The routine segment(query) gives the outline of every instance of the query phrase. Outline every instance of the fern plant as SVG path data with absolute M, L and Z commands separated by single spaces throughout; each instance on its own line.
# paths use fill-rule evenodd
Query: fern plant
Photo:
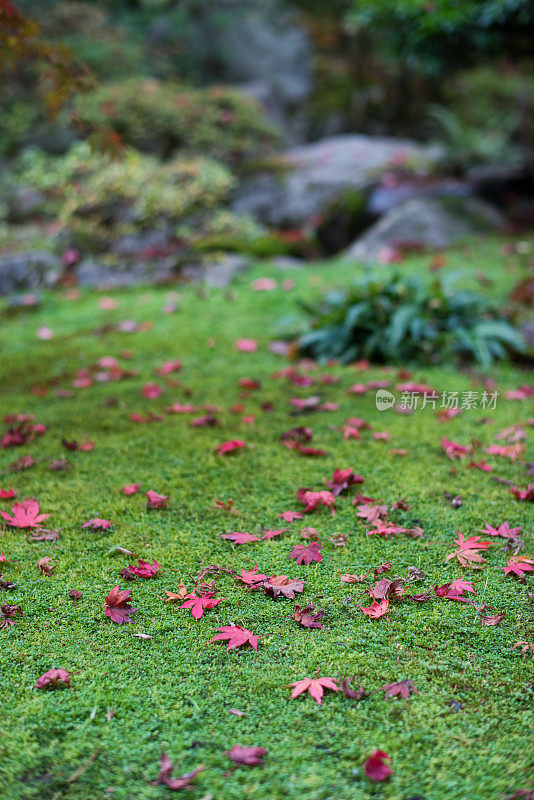
M 476 362 L 486 368 L 496 359 L 506 358 L 511 352 L 521 352 L 525 349 L 522 337 L 508 322 L 499 316 L 498 311 L 487 299 L 477 293 L 454 289 L 449 281 L 436 279 L 429 286 L 418 276 L 405 278 L 399 272 L 382 271 L 365 274 L 352 287 L 327 293 L 317 306 L 301 304 L 311 318 L 308 328 L 298 339 L 301 354 L 323 360 L 334 358 L 344 363 L 365 357 L 375 362 L 434 363 L 457 361 Z

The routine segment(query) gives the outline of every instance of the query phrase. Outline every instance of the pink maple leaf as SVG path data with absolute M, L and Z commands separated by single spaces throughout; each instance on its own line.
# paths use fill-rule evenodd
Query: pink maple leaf
M 258 537 L 246 532 L 230 532 L 225 534 L 221 534 L 219 538 L 231 541 L 235 544 L 238 545 L 244 544 L 256 541 L 259 541 L 259 537 Z
M 225 455 L 230 453 L 234 453 L 242 449 L 246 446 L 246 442 L 244 440 L 240 440 L 234 439 L 222 443 L 215 448 L 217 456 Z
M 375 600 L 370 607 L 360 607 L 360 609 L 363 613 L 368 615 L 372 619 L 376 619 L 381 617 L 388 613 L 389 601 L 387 598 L 383 598 L 379 604 Z
M 314 561 L 322 563 L 322 560 L 320 552 L 322 545 L 315 541 L 307 546 L 300 544 L 294 546 L 288 558 L 292 558 L 296 560 L 297 564 L 301 564 L 308 565 Z
M 85 528 L 91 528 L 94 530 L 105 530 L 110 528 L 113 526 L 113 522 L 105 519 L 97 518 L 92 518 L 85 523 L 80 527 Z
M 244 352 L 252 352 L 256 351 L 258 347 L 257 342 L 253 339 L 247 339 L 243 338 L 236 341 L 234 346 L 237 351 Z
M 210 610 L 212 609 L 226 598 L 213 599 L 213 592 L 209 592 L 198 597 L 194 592 L 186 596 L 186 597 L 180 608 L 191 608 L 191 612 L 193 617 L 198 620 L 203 616 L 204 610 Z
M 147 501 L 146 505 L 147 509 L 161 509 L 165 508 L 168 504 L 168 497 L 160 494 L 152 490 L 150 490 L 146 493 Z
M 36 683 L 36 689 L 54 688 L 61 682 L 70 687 L 70 677 L 68 672 L 63 669 L 50 669 L 39 677 Z
M 122 487 L 120 491 L 127 496 L 132 495 L 137 493 L 141 486 L 141 484 L 139 483 L 135 483 L 131 484 L 128 484 Z
M 285 522 L 291 523 L 296 520 L 302 519 L 304 515 L 299 512 L 289 511 L 278 514 L 278 517 L 284 519 Z
M 10 526 L 23 529 L 25 528 L 42 527 L 41 523 L 51 515 L 49 514 L 39 514 L 39 504 L 37 500 L 33 499 L 28 499 L 19 503 L 15 503 L 12 508 L 12 513 L 11 515 L 6 512 L 0 511 L 0 515 Z
M 131 574 L 141 578 L 153 578 L 160 570 L 160 566 L 154 559 L 152 564 L 142 559 L 138 559 L 138 565 L 128 565 L 128 572 Z

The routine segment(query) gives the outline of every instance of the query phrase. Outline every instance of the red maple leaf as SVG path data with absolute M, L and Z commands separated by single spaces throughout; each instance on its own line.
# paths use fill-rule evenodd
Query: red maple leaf
M 118 624 L 130 623 L 134 621 L 130 617 L 138 610 L 132 608 L 127 601 L 131 594 L 131 590 L 119 590 L 119 586 L 115 586 L 105 598 L 106 604 L 104 612 L 112 621 Z
M 152 382 L 149 382 L 144 385 L 142 389 L 142 393 L 145 398 L 150 399 L 156 399 L 160 397 L 163 392 L 163 388 L 157 384 Z
M 315 492 L 307 489 L 300 489 L 297 493 L 297 497 L 305 506 L 304 513 L 310 513 L 316 510 L 320 504 L 329 507 L 332 512 L 332 516 L 335 516 L 335 507 L 336 498 L 332 492 L 324 490 Z
M 238 625 L 229 625 L 216 628 L 220 632 L 207 643 L 218 641 L 228 640 L 228 645 L 227 650 L 233 648 L 240 647 L 248 643 L 256 652 L 258 645 L 258 639 L 252 632 Z
M 28 499 L 19 503 L 15 503 L 12 508 L 12 516 L 6 512 L 0 511 L 0 515 L 10 526 L 23 529 L 25 528 L 42 527 L 41 523 L 51 514 L 39 514 L 39 504 L 37 500 L 33 499 Z
M 165 376 L 170 374 L 181 370 L 183 365 L 181 361 L 177 359 L 173 360 L 167 361 L 160 367 L 155 369 L 155 373 L 160 376 Z
M 221 534 L 219 538 L 231 541 L 235 544 L 239 545 L 261 540 L 258 537 L 253 535 L 247 532 L 229 532 L 225 534 Z
M 376 619 L 381 617 L 388 613 L 389 601 L 386 597 L 378 603 L 374 601 L 370 607 L 360 607 L 360 609 L 363 613 L 368 615 L 372 619 Z
M 450 583 L 451 590 L 457 592 L 461 592 L 465 591 L 477 594 L 471 582 L 466 581 L 462 579 L 456 579 Z
M 132 484 L 128 484 L 122 487 L 120 491 L 124 494 L 129 496 L 130 495 L 136 494 L 141 486 L 142 485 L 138 483 L 134 483 Z
M 399 696 L 404 699 L 408 699 L 412 693 L 417 695 L 417 691 L 413 683 L 410 680 L 404 679 L 397 682 L 393 682 L 383 686 L 381 690 L 385 692 L 385 697 L 389 696 L 392 697 Z
M 329 689 L 333 691 L 340 691 L 340 688 L 337 684 L 337 680 L 331 677 L 317 677 L 313 678 L 305 678 L 288 685 L 294 687 L 290 697 L 293 699 L 308 691 L 312 698 L 320 705 L 322 704 L 322 699 L 325 689 Z
M 472 446 L 463 446 L 458 443 L 446 439 L 446 437 L 442 437 L 441 441 L 441 445 L 444 450 L 446 455 L 452 460 L 464 458 L 472 451 Z
M 279 514 L 278 515 L 279 518 L 283 518 L 285 522 L 291 523 L 296 520 L 302 519 L 304 515 L 299 512 L 290 511 L 286 511 Z
M 160 769 L 157 779 L 151 782 L 152 786 L 162 784 L 174 791 L 178 791 L 185 788 L 192 788 L 190 784 L 194 777 L 204 770 L 204 766 L 201 765 L 191 772 L 183 775 L 179 778 L 172 778 L 171 776 L 174 769 L 170 759 L 165 752 L 161 752 Z
M 441 586 L 434 586 L 434 594 L 438 597 L 442 599 L 447 599 L 470 603 L 473 602 L 467 597 L 462 597 L 463 589 L 453 589 L 452 584 L 448 584 L 448 583 Z
M 92 518 L 80 526 L 83 528 L 91 528 L 94 530 L 104 530 L 108 529 L 112 527 L 114 523 L 108 520 L 100 518 Z
M 193 617 L 198 620 L 203 616 L 204 610 L 210 610 L 212 609 L 226 598 L 213 599 L 213 592 L 209 592 L 198 597 L 194 592 L 188 595 L 187 594 L 185 600 L 179 608 L 191 608 L 191 612 Z
M 299 565 L 303 564 L 308 565 L 314 561 L 322 563 L 322 560 L 320 552 L 322 545 L 317 542 L 311 542 L 308 546 L 300 544 L 294 546 L 288 558 L 294 558 Z
M 238 451 L 246 446 L 246 442 L 243 440 L 234 439 L 222 443 L 215 448 L 217 456 L 220 456 L 237 452 Z
M 377 781 L 382 781 L 387 779 L 392 774 L 392 770 L 387 762 L 390 761 L 390 756 L 385 751 L 379 750 L 375 750 L 372 754 L 365 762 L 364 767 L 365 774 L 370 780 Z
M 506 567 L 503 567 L 505 576 L 511 573 L 512 574 L 521 578 L 528 572 L 534 571 L 534 560 L 523 556 L 513 556 L 508 559 Z
M 267 539 L 268 540 L 280 535 L 289 529 L 285 528 L 283 529 L 269 529 L 262 531 L 263 535 L 261 538 L 263 540 Z
M 50 669 L 38 678 L 36 685 L 36 689 L 55 688 L 60 681 L 70 687 L 70 680 L 69 673 L 63 669 Z
M 196 411 L 196 407 L 188 403 L 185 404 L 175 403 L 170 406 L 166 407 L 165 410 L 167 413 L 182 414 L 192 413 Z
M 153 509 L 162 509 L 167 507 L 168 503 L 168 497 L 160 494 L 150 489 L 146 494 L 147 500 L 146 504 L 146 508 L 150 510 Z
M 496 528 L 486 523 L 485 529 L 479 529 L 480 532 L 486 535 L 499 536 L 506 538 L 516 538 L 516 535 L 520 533 L 523 529 L 522 527 L 511 528 L 509 522 L 505 521 Z
M 234 763 L 249 766 L 264 765 L 263 758 L 269 753 L 265 748 L 257 747 L 247 747 L 236 745 L 230 750 L 225 753 Z
M 336 496 L 354 484 L 360 484 L 364 482 L 364 477 L 355 474 L 352 468 L 346 468 L 344 469 L 335 469 L 331 481 L 327 482 L 327 486 L 331 489 L 332 493 Z
M 153 578 L 160 570 L 159 564 L 154 559 L 152 564 L 142 559 L 138 559 L 138 565 L 128 564 L 128 572 L 131 574 L 141 578 Z
M 239 580 L 243 583 L 248 586 L 252 586 L 261 585 L 268 577 L 268 576 L 257 572 L 257 566 L 255 563 L 253 569 L 246 571 L 243 568 L 240 576 L 236 576 L 237 580 Z
M 518 500 L 525 501 L 534 501 L 534 484 L 529 484 L 526 489 L 522 489 L 516 486 L 511 487 L 510 491 Z
M 217 499 L 215 500 L 215 504 L 212 508 L 223 510 L 228 514 L 232 513 L 238 515 L 240 513 L 237 509 L 233 508 L 234 502 L 231 496 L 228 501 L 224 501 Z
M 446 561 L 456 558 L 463 567 L 469 566 L 473 568 L 481 568 L 486 562 L 479 551 L 487 549 L 492 543 L 488 541 L 481 541 L 479 536 L 473 536 L 466 538 L 459 529 L 458 534 L 458 539 L 453 541 L 459 546 L 455 551 L 446 557 Z
M 300 579 L 291 579 L 285 575 L 279 576 L 272 576 L 263 582 L 264 593 L 269 596 L 275 599 L 279 598 L 294 599 L 296 593 L 302 593 L 304 588 L 304 581 Z
M 325 610 L 319 609 L 314 613 L 314 605 L 309 605 L 303 608 L 299 605 L 294 605 L 293 612 L 291 618 L 296 621 L 304 627 L 309 628 L 324 628 L 320 621 L 324 615 Z
M 65 448 L 71 451 L 76 451 L 78 450 L 87 452 L 92 450 L 94 448 L 94 444 L 92 441 L 84 440 L 80 443 L 76 440 L 67 441 L 63 436 L 62 443 Z
M 4 489 L 0 486 L 0 499 L 3 500 L 12 499 L 17 496 L 18 492 L 14 490 L 10 485 L 8 489 Z

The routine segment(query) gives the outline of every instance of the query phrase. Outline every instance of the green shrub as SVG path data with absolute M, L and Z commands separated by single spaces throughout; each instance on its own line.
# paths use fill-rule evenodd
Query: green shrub
M 264 119 L 258 104 L 236 89 L 216 86 L 203 89 L 190 88 L 178 83 L 160 82 L 154 79 L 135 79 L 106 84 L 77 99 L 75 111 L 81 123 L 89 129 L 106 125 L 121 136 L 125 144 L 167 158 L 180 148 L 198 154 L 209 152 L 211 157 L 236 165 L 247 156 L 257 156 L 268 151 L 275 141 L 275 131 Z
M 460 117 L 447 107 L 435 105 L 429 109 L 428 115 L 441 143 L 445 149 L 446 161 L 449 169 L 456 173 L 462 173 L 469 168 L 481 165 L 513 165 L 520 160 L 520 152 L 513 142 L 513 133 L 517 125 L 517 117 L 513 113 L 486 118 L 482 124 L 478 125 L 473 124 Z
M 496 64 L 481 66 L 461 73 L 447 83 L 444 90 L 447 105 L 459 120 L 466 125 L 485 130 L 491 126 L 498 131 L 502 120 L 509 121 L 510 134 L 518 143 L 529 146 L 534 146 L 534 64 L 526 65 L 522 69 Z
M 497 310 L 481 295 L 465 291 L 454 291 L 449 282 L 436 280 L 428 287 L 420 277 L 403 278 L 399 273 L 383 270 L 362 276 L 353 287 L 328 293 L 317 307 L 304 306 L 312 317 L 310 329 L 299 338 L 301 354 L 324 360 L 334 358 L 346 363 L 361 358 L 367 358 L 375 362 L 424 363 L 450 362 L 456 360 L 475 361 L 487 368 L 494 359 L 505 358 L 510 351 L 522 351 L 525 345 L 518 333 L 498 315 Z
M 216 207 L 228 194 L 236 182 L 227 168 L 213 160 L 205 158 L 177 157 L 163 163 L 152 157 L 130 149 L 122 160 L 113 160 L 101 153 L 91 152 L 89 145 L 85 142 L 75 145 L 64 157 L 51 157 L 39 151 L 26 152 L 20 159 L 20 166 L 14 179 L 21 185 L 29 185 L 46 193 L 49 214 L 56 216 L 71 233 L 92 244 L 104 244 L 115 237 L 157 227 L 174 227 L 184 220 L 197 217 L 199 225 L 203 215 Z

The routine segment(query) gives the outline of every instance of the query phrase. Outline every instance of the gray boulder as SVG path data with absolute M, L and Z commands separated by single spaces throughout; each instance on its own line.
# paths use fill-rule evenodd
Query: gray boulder
M 349 189 L 363 191 L 374 185 L 382 174 L 391 168 L 392 162 L 406 161 L 423 171 L 441 159 L 441 153 L 438 148 L 425 146 L 409 140 L 351 134 L 332 137 L 315 143 L 289 149 L 280 154 L 281 174 L 261 173 L 248 181 L 244 181 L 235 194 L 232 205 L 235 212 L 241 214 L 251 214 L 262 223 L 271 226 L 299 227 L 311 223 L 333 202 Z
M 394 248 L 405 244 L 421 246 L 425 248 L 438 249 L 452 245 L 473 234 L 505 230 L 505 219 L 498 210 L 486 202 L 474 197 L 426 197 L 424 198 L 413 198 L 395 207 L 370 228 L 347 249 L 345 255 L 363 262 L 376 262 L 381 260 L 381 254 L 385 248 Z
M 46 251 L 34 251 L 12 254 L 0 255 L 0 295 L 7 295 L 22 291 L 34 291 L 41 288 L 53 287 L 57 282 L 61 273 L 61 263 L 59 258 Z

